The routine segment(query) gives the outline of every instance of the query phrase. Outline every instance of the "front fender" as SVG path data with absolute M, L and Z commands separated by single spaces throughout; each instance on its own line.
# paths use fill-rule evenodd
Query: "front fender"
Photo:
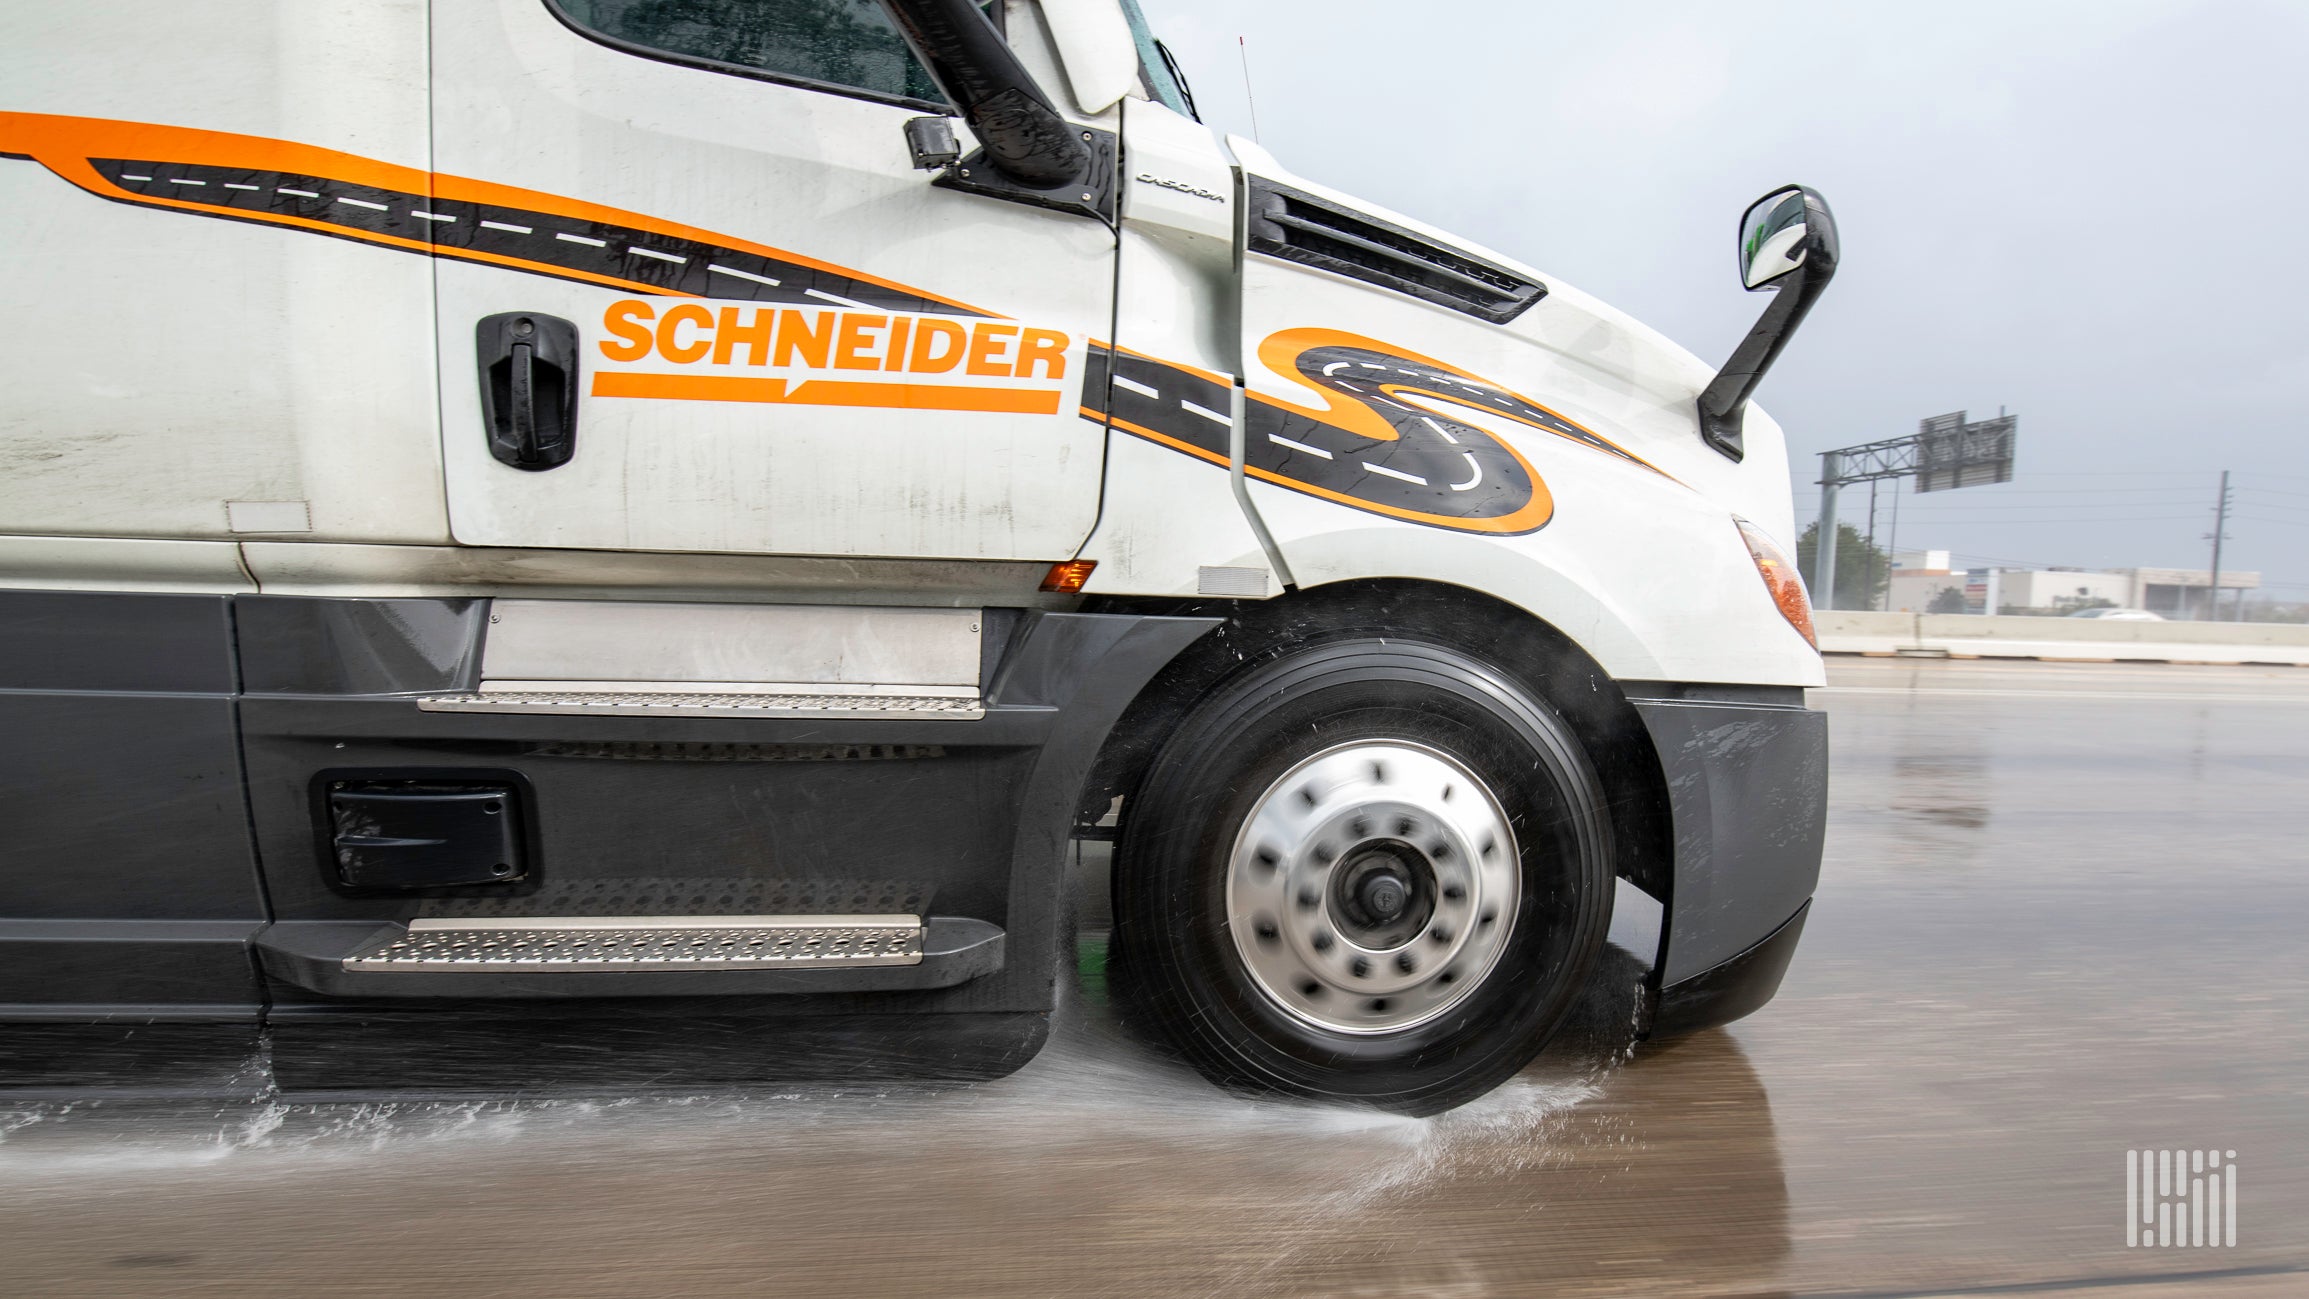
M 1477 589 L 1520 608 L 1566 635 L 1615 679 L 1804 686 L 1824 684 L 1822 661 L 1810 645 L 1780 616 L 1727 512 L 1680 488 L 1650 489 L 1584 494 L 1559 488 L 1557 519 L 1527 536 L 1493 537 L 1392 523 L 1342 528 L 1337 507 L 1309 503 L 1282 489 L 1253 485 L 1252 500 L 1267 521 L 1298 585 L 1305 588 L 1364 578 L 1418 579 Z

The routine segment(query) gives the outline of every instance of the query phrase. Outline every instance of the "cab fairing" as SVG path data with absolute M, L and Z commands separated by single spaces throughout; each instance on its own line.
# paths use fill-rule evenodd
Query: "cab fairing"
M 1261 361 L 1261 342 L 1287 330 L 1338 330 L 1391 344 L 1527 397 L 1627 452 L 1623 457 L 1471 407 L 1449 405 L 1451 419 L 1483 428 L 1528 461 L 1555 507 L 1538 527 L 1505 535 L 1399 520 L 1256 477 L 1246 481 L 1246 503 L 1274 544 L 1267 561 L 1303 588 L 1362 578 L 1410 578 L 1473 587 L 1507 600 L 1564 632 L 1617 678 L 1810 686 L 1823 682 L 1819 655 L 1778 613 L 1732 520 L 1745 517 L 1793 551 L 1795 539 L 1783 434 L 1767 414 L 1750 407 L 1746 459 L 1734 463 L 1700 441 L 1694 402 L 1714 368 L 1628 315 L 1534 268 L 1286 172 L 1257 144 L 1228 137 L 1237 165 L 1539 278 L 1550 291 L 1504 326 L 1277 258 L 1241 256 L 1238 364 L 1246 397 L 1296 407 L 1322 406 L 1331 396 Z M 1083 555 L 1124 561 L 1092 580 L 1092 592 L 1192 595 L 1197 564 L 1245 563 L 1243 531 L 1221 528 L 1208 555 L 1191 544 L 1158 559 L 1131 537 L 1132 498 L 1146 480 L 1115 471 L 1147 459 L 1144 439 L 1120 432 L 1111 437 L 1107 509 Z M 1209 513 L 1221 508 L 1222 466 L 1190 464 L 1171 476 L 1205 480 L 1207 487 L 1170 498 Z M 1123 279 L 1162 272 L 1160 264 L 1127 265 Z M 1176 547 L 1188 529 L 1167 528 L 1164 540 Z M 1173 286 L 1173 294 L 1193 298 L 1193 286 Z

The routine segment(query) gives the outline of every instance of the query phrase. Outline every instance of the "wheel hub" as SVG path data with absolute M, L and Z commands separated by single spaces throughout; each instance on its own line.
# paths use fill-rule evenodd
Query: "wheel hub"
M 1520 888 L 1520 859 L 1506 816 L 1488 788 L 1456 759 L 1414 743 L 1391 741 L 1343 745 L 1305 759 L 1274 781 L 1255 803 L 1230 855 L 1227 882 L 1230 929 L 1238 951 L 1260 992 L 1298 1019 L 1334 1031 L 1373 1035 L 1411 1027 L 1445 1013 L 1479 985 L 1506 945 Z
M 1332 911 L 1342 929 L 1363 947 L 1384 950 L 1398 947 L 1414 938 L 1433 912 L 1437 891 L 1434 869 L 1418 847 L 1398 840 L 1374 840 L 1357 844 L 1342 855 L 1339 866 L 1331 872 Z

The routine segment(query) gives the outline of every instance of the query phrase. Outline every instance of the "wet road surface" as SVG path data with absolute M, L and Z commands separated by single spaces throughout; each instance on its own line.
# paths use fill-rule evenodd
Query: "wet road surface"
M 1834 779 L 1825 878 L 1789 979 L 1773 1005 L 1730 1028 L 1626 1051 L 1627 968 L 1599 984 L 1574 1031 L 1520 1079 L 1476 1105 L 1427 1121 L 1221 1096 L 1119 1035 L 1104 1012 L 1092 942 L 1083 989 L 1045 1054 L 1012 1079 L 937 1095 L 888 1089 L 514 1104 L 0 1103 L 0 1293 L 11 1295 L 653 1294 L 1932 1295 L 2309 1295 L 2309 670 L 1838 660 L 1814 704 L 1834 714 Z M 2240 1185 L 2236 1248 L 2128 1249 L 2123 1240 L 2127 1148 L 2234 1149 Z

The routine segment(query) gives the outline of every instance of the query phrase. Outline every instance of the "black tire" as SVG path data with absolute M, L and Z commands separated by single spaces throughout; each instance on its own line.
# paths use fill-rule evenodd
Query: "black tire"
M 1487 1092 L 1528 1064 L 1566 1018 L 1605 940 L 1613 891 L 1613 848 L 1603 787 L 1570 727 L 1530 689 L 1500 669 L 1450 647 L 1390 637 L 1340 640 L 1286 653 L 1220 685 L 1181 722 L 1126 805 L 1115 869 L 1116 950 L 1109 977 L 1132 1022 L 1167 1041 L 1212 1080 L 1229 1088 L 1280 1093 L 1421 1114 L 1439 1112 Z M 1252 817 L 1268 818 L 1282 780 L 1340 753 L 1361 754 L 1365 744 L 1416 748 L 1474 775 L 1489 790 L 1491 814 L 1505 816 L 1515 850 L 1510 927 L 1485 969 L 1447 993 L 1429 986 L 1422 995 L 1453 997 L 1422 1023 L 1344 1031 L 1313 1008 L 1330 989 L 1309 978 L 1306 1004 L 1294 1011 L 1249 942 L 1274 942 L 1268 918 L 1244 922 L 1258 937 L 1238 939 L 1227 913 L 1258 866 L 1242 866 Z M 1312 849 L 1327 871 L 1331 843 Z

